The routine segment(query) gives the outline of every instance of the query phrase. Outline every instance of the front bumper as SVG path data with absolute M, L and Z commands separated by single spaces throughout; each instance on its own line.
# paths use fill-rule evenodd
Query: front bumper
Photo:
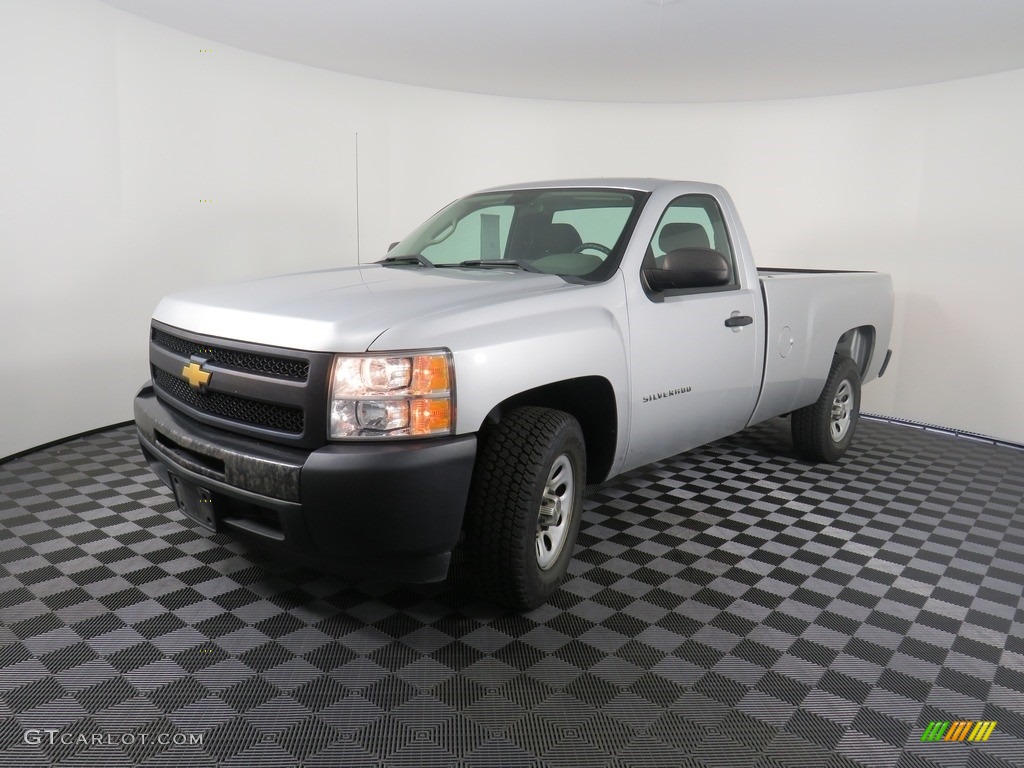
M 441 439 L 365 444 L 335 443 L 310 452 L 247 438 L 206 426 L 165 406 L 148 383 L 135 398 L 134 412 L 142 452 L 155 472 L 171 488 L 175 479 L 208 490 L 212 498 L 210 521 L 216 530 L 229 531 L 313 566 L 349 577 L 407 582 L 441 581 L 446 577 L 452 551 L 460 536 L 476 451 L 475 435 Z

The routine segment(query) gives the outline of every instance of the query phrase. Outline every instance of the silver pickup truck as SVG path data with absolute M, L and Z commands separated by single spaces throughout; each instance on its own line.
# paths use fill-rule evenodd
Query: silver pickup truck
M 186 514 L 209 528 L 246 537 L 311 565 L 359 579 L 435 581 L 445 579 L 456 546 L 482 596 L 519 610 L 545 603 L 566 572 L 580 525 L 585 486 L 789 413 L 796 451 L 811 461 L 836 462 L 851 444 L 858 418 L 861 384 L 882 375 L 887 364 L 894 301 L 890 277 L 879 273 L 757 269 L 730 196 L 718 185 L 643 179 L 537 182 L 487 190 L 458 200 L 439 212 L 374 264 L 304 273 L 195 290 L 164 298 L 155 311 L 148 342 L 152 377 L 134 400 L 142 451 Z

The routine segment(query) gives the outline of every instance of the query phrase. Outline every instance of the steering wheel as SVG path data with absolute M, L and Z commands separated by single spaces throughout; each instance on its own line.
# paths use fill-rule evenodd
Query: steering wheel
M 600 251 L 607 256 L 611 255 L 611 249 L 599 243 L 591 242 L 585 242 L 573 249 L 573 253 L 579 253 L 588 249 Z

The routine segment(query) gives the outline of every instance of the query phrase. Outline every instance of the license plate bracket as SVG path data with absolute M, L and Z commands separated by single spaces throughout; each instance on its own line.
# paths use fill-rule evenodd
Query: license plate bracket
M 214 511 L 213 495 L 211 491 L 187 481 L 175 475 L 171 475 L 172 487 L 178 508 L 188 517 L 203 527 L 213 531 L 218 531 L 217 520 Z

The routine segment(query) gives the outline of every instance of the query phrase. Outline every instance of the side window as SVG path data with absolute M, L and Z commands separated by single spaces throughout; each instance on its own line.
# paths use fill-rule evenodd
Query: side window
M 712 270 L 718 275 L 714 278 L 696 279 L 694 286 L 679 285 L 674 287 L 681 290 L 727 290 L 738 285 L 734 258 L 720 208 L 714 198 L 706 195 L 686 195 L 676 199 L 666 208 L 656 228 L 643 264 L 645 270 L 668 270 L 693 265 Z
M 480 209 L 460 220 L 454 226 L 439 233 L 433 242 L 422 249 L 422 255 L 435 264 L 455 264 L 463 261 L 500 259 L 504 256 L 514 209 L 512 205 L 500 205 Z

